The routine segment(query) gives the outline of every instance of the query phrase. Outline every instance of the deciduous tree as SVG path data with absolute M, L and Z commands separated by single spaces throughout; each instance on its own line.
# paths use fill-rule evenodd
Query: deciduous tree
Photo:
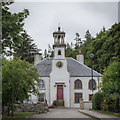
M 104 94 L 104 99 L 105 97 L 106 102 L 108 105 L 109 106 L 111 105 L 111 101 L 112 99 L 112 104 L 113 106 L 112 105 L 112 110 L 116 110 L 116 112 L 120 112 L 119 110 L 120 108 L 119 101 L 120 103 L 120 62 L 116 62 L 112 63 L 104 73 L 102 79 L 103 79 L 103 83 L 102 90 Z M 114 105 L 113 102 L 115 103 Z
M 2 71 L 3 71 L 2 76 L 2 92 L 3 106 L 7 106 L 8 108 L 8 112 L 9 114 L 10 110 L 12 111 L 12 115 L 13 117 L 14 105 L 17 102 L 22 102 L 27 99 L 29 98 L 29 93 L 32 93 L 37 94 L 37 90 L 35 86 L 39 81 L 39 75 L 37 69 L 31 64 L 30 64 L 24 60 L 21 60 L 17 58 L 16 59 L 10 60 L 9 61 L 5 59 L 3 60 Z

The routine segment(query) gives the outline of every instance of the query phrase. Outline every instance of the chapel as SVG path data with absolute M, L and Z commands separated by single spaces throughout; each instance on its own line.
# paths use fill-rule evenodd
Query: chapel
M 76 108 L 80 107 L 80 99 L 82 99 L 84 104 L 84 108 L 86 109 L 90 109 L 92 107 L 92 103 L 91 102 L 93 94 L 94 94 L 99 91 L 99 87 L 98 87 L 101 81 L 102 74 L 101 74 L 94 70 L 84 64 L 84 57 L 81 52 L 80 50 L 78 54 L 77 53 L 76 59 L 75 59 L 71 57 L 66 57 L 65 54 L 66 45 L 65 42 L 65 32 L 60 30 L 62 29 L 59 26 L 57 32 L 53 32 L 54 43 L 53 45 L 54 53 L 54 57 L 52 58 L 45 58 L 41 61 L 41 54 L 36 52 L 35 57 L 35 65 L 38 69 L 38 71 L 40 75 L 40 80 L 38 86 L 37 86 L 40 93 L 38 96 L 32 95 L 31 94 L 30 101 L 34 103 L 41 102 L 47 102 L 48 106 L 51 106 L 55 100 L 59 104 L 57 105 L 63 106 L 66 108 Z M 92 78 L 91 75 L 91 71 L 92 73 Z

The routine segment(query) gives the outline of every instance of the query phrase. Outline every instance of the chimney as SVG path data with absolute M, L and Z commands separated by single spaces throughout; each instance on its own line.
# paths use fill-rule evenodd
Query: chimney
M 34 65 L 35 65 L 41 61 L 41 56 L 42 54 L 38 52 L 36 52 L 34 56 Z
M 84 64 L 84 57 L 80 49 L 79 52 L 76 57 L 78 61 Z

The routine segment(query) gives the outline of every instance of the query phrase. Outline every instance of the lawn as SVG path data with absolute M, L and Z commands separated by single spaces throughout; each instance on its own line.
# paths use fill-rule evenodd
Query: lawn
M 120 113 L 111 112 L 99 110 L 92 110 L 94 111 L 105 114 L 114 116 L 119 117 L 120 117 Z
M 32 112 L 15 112 L 14 115 L 14 117 L 9 116 L 5 115 L 2 116 L 3 120 L 7 119 L 6 120 L 12 119 L 11 120 L 14 118 L 14 119 L 19 118 L 21 118 L 18 120 L 21 120 L 27 117 L 32 114 L 34 113 Z

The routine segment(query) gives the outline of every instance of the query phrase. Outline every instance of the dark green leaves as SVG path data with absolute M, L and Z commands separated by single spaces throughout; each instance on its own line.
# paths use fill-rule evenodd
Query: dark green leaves
M 21 34 L 24 30 L 23 28 L 24 24 L 25 17 L 26 19 L 29 14 L 29 11 L 26 9 L 25 8 L 23 12 L 15 13 L 11 13 L 9 10 L 9 9 L 8 5 L 12 4 L 12 2 L 8 3 L 9 2 L 4 3 L 3 1 L 2 6 L 2 49 L 3 47 L 2 52 L 6 55 L 11 55 L 14 50 L 14 47 L 17 47 L 21 42 L 22 41 Z
M 3 71 L 2 76 L 2 88 L 3 88 L 2 90 L 3 94 L 2 92 L 3 105 L 8 106 L 9 104 L 12 105 L 12 101 L 14 103 L 20 102 L 24 102 L 23 101 L 29 98 L 29 93 L 32 92 L 35 94 L 37 94 L 38 91 L 37 90 L 35 86 L 39 81 L 39 75 L 37 71 L 37 68 L 36 68 L 32 65 L 25 61 L 21 60 L 17 58 L 16 59 L 10 60 L 9 61 L 4 59 L 3 61 L 2 70 Z

